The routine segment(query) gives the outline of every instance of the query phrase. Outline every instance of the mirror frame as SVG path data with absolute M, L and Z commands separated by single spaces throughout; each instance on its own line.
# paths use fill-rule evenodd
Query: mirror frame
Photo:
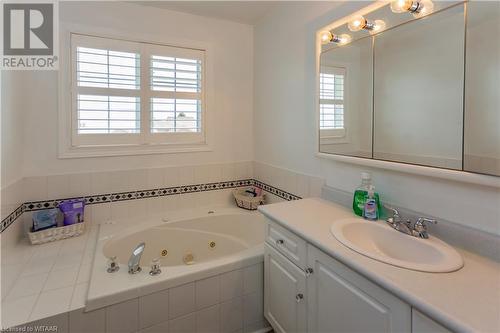
M 316 155 L 317 157 L 345 163 L 412 174 L 467 183 L 497 188 L 500 188 L 500 176 L 487 175 L 461 170 L 444 169 L 436 167 L 417 165 L 400 162 L 395 162 L 378 160 L 371 158 L 349 156 L 336 154 L 324 153 L 320 151 L 319 110 L 319 84 L 320 62 L 322 50 L 322 46 L 320 33 L 325 30 L 332 30 L 346 24 L 353 15 L 366 15 L 389 4 L 386 2 L 379 2 L 377 1 L 332 23 L 317 30 L 315 38 L 316 46 L 315 71 L 315 90 L 314 94 L 315 98 L 314 104 L 315 118 L 315 129 Z M 466 2 L 460 3 L 466 6 Z

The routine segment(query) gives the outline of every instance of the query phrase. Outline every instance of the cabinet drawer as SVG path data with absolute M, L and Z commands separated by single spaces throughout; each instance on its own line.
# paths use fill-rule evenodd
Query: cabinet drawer
M 266 230 L 266 242 L 302 269 L 306 269 L 307 255 L 307 251 L 306 242 L 298 236 L 272 221 L 268 219 L 268 222 Z

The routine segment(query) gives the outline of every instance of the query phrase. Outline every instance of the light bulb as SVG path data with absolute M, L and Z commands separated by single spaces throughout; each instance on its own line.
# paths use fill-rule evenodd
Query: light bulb
M 350 35 L 346 34 L 340 34 L 342 35 L 338 35 L 334 36 L 336 42 L 340 45 L 344 45 L 350 43 L 352 39 Z
M 403 13 L 408 11 L 411 7 L 413 3 L 413 1 L 411 0 L 395 0 L 390 3 L 390 8 L 392 12 L 397 13 Z
M 324 31 L 320 32 L 320 37 L 322 44 L 325 44 L 331 41 L 333 37 L 330 31 Z
M 366 25 L 367 21 L 366 20 L 363 16 L 359 15 L 352 18 L 348 25 L 349 30 L 354 32 L 362 30 Z
M 423 0 L 419 2 L 419 4 L 418 11 L 413 13 L 413 16 L 416 18 L 420 18 L 424 16 L 428 15 L 432 13 L 434 9 L 434 3 L 430 0 Z
M 381 20 L 375 20 L 373 23 L 373 28 L 370 32 L 370 34 L 375 34 L 382 31 L 386 28 L 386 24 L 385 21 Z

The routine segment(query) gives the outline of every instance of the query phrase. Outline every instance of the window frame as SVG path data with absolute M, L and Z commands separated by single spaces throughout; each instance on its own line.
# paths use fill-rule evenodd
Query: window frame
M 212 133 L 211 129 L 214 124 L 210 103 L 212 99 L 213 91 L 212 77 L 213 67 L 210 56 L 212 48 L 210 44 L 200 42 L 181 40 L 166 41 L 161 38 L 152 41 L 141 34 L 129 33 L 125 36 L 101 29 L 67 23 L 63 23 L 60 28 L 61 52 L 60 57 L 58 119 L 59 123 L 58 158 L 69 158 L 174 153 L 212 151 Z M 118 51 L 132 52 L 119 47 L 119 44 L 126 45 L 141 45 L 140 59 L 141 65 L 140 87 L 138 91 L 141 103 L 140 107 L 141 133 L 119 134 L 77 134 L 77 116 L 76 111 L 77 93 L 75 76 L 76 72 L 76 49 L 73 45 L 72 41 L 75 36 L 101 39 L 103 44 L 111 45 L 118 41 L 114 46 L 118 45 Z M 178 56 L 177 50 L 185 51 L 184 56 L 190 52 L 203 55 L 202 63 L 201 116 L 200 128 L 202 132 L 150 133 L 144 131 L 145 125 L 150 126 L 150 97 L 166 96 L 163 91 L 154 91 L 150 89 L 149 74 L 150 53 L 161 49 L 174 52 Z M 127 89 L 118 89 L 118 96 L 126 96 Z M 163 54 L 154 54 L 161 56 L 167 54 L 163 50 Z M 101 88 L 110 91 L 113 88 Z

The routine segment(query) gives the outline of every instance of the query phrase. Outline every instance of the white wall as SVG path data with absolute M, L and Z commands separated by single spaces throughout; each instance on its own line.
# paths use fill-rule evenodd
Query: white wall
M 23 124 L 25 118 L 23 112 L 23 103 L 26 99 L 24 91 L 13 88 L 20 83 L 19 76 L 13 75 L 13 71 L 2 71 L 1 76 L 1 135 L 0 139 L 1 145 L 1 178 L 0 185 L 1 189 L 0 194 L 0 215 L 2 219 L 6 217 L 13 211 L 23 202 L 22 195 L 22 176 L 24 143 L 23 134 Z
M 23 142 L 23 119 L 24 121 L 22 102 L 26 99 L 22 91 L 12 88 L 18 84 L 17 76 L 13 75 L 13 71 L 0 71 L 1 83 L 1 135 L 0 139 L 1 147 L 0 216 L 2 220 L 15 210 L 23 202 L 22 195 L 22 180 L 23 151 L 24 147 Z M 22 224 L 17 222 L 17 225 L 11 227 L 0 235 L 0 249 L 2 266 L 1 273 L 1 284 L 0 293 L 3 297 L 15 281 L 15 276 L 6 274 L 7 270 L 16 274 L 20 271 L 21 267 L 16 261 L 21 262 L 20 259 L 27 253 L 20 251 L 10 251 L 22 236 L 23 232 Z M 8 257 L 5 253 L 9 253 Z
M 286 7 L 260 22 L 254 29 L 254 66 L 255 70 L 254 83 L 254 115 L 256 160 L 267 162 L 291 169 L 315 174 L 319 172 L 319 163 L 311 161 L 317 145 L 315 132 L 316 128 L 314 107 L 316 95 L 315 90 L 315 30 L 332 21 L 334 17 L 347 15 L 351 10 L 339 10 L 338 14 L 332 15 L 331 10 L 339 6 L 339 2 L 316 2 L 307 4 L 301 3 L 291 3 Z M 351 8 L 360 8 L 365 5 L 361 2 L 348 5 Z
M 362 2 L 348 3 L 326 3 L 294 4 L 276 13 L 256 26 L 254 32 L 255 44 L 254 121 L 255 133 L 256 161 L 305 174 L 319 176 L 325 179 L 327 184 L 341 190 L 352 191 L 360 183 L 359 175 L 362 170 L 368 170 L 372 172 L 375 184 L 382 196 L 383 200 L 418 211 L 500 235 L 499 211 L 500 197 L 498 189 L 405 174 L 396 172 L 365 168 L 321 159 L 315 156 L 317 147 L 315 117 L 315 77 L 316 55 L 315 32 L 325 25 L 366 5 Z
M 22 178 L 23 150 L 23 126 L 24 116 L 22 103 L 25 99 L 24 92 L 14 88 L 22 84 L 21 75 L 17 75 L 12 71 L 2 71 L 1 76 L 1 186 L 3 188 Z
M 198 41 L 211 45 L 214 77 L 214 92 L 212 107 L 208 112 L 213 112 L 215 118 L 221 120 L 213 130 L 213 151 L 192 153 L 70 159 L 58 159 L 57 154 L 58 77 L 57 72 L 41 71 L 37 72 L 17 73 L 11 90 L 24 93 L 29 92 L 23 111 L 26 122 L 24 133 L 24 176 L 40 176 L 78 172 L 101 171 L 201 164 L 223 163 L 253 160 L 252 124 L 253 100 L 253 30 L 252 26 L 122 2 L 60 2 L 60 15 L 61 21 L 85 26 L 100 27 L 105 31 L 113 30 L 123 34 L 129 33 L 149 35 L 152 40 L 158 35 L 163 40 L 174 40 Z M 63 48 L 60 52 L 69 52 Z

